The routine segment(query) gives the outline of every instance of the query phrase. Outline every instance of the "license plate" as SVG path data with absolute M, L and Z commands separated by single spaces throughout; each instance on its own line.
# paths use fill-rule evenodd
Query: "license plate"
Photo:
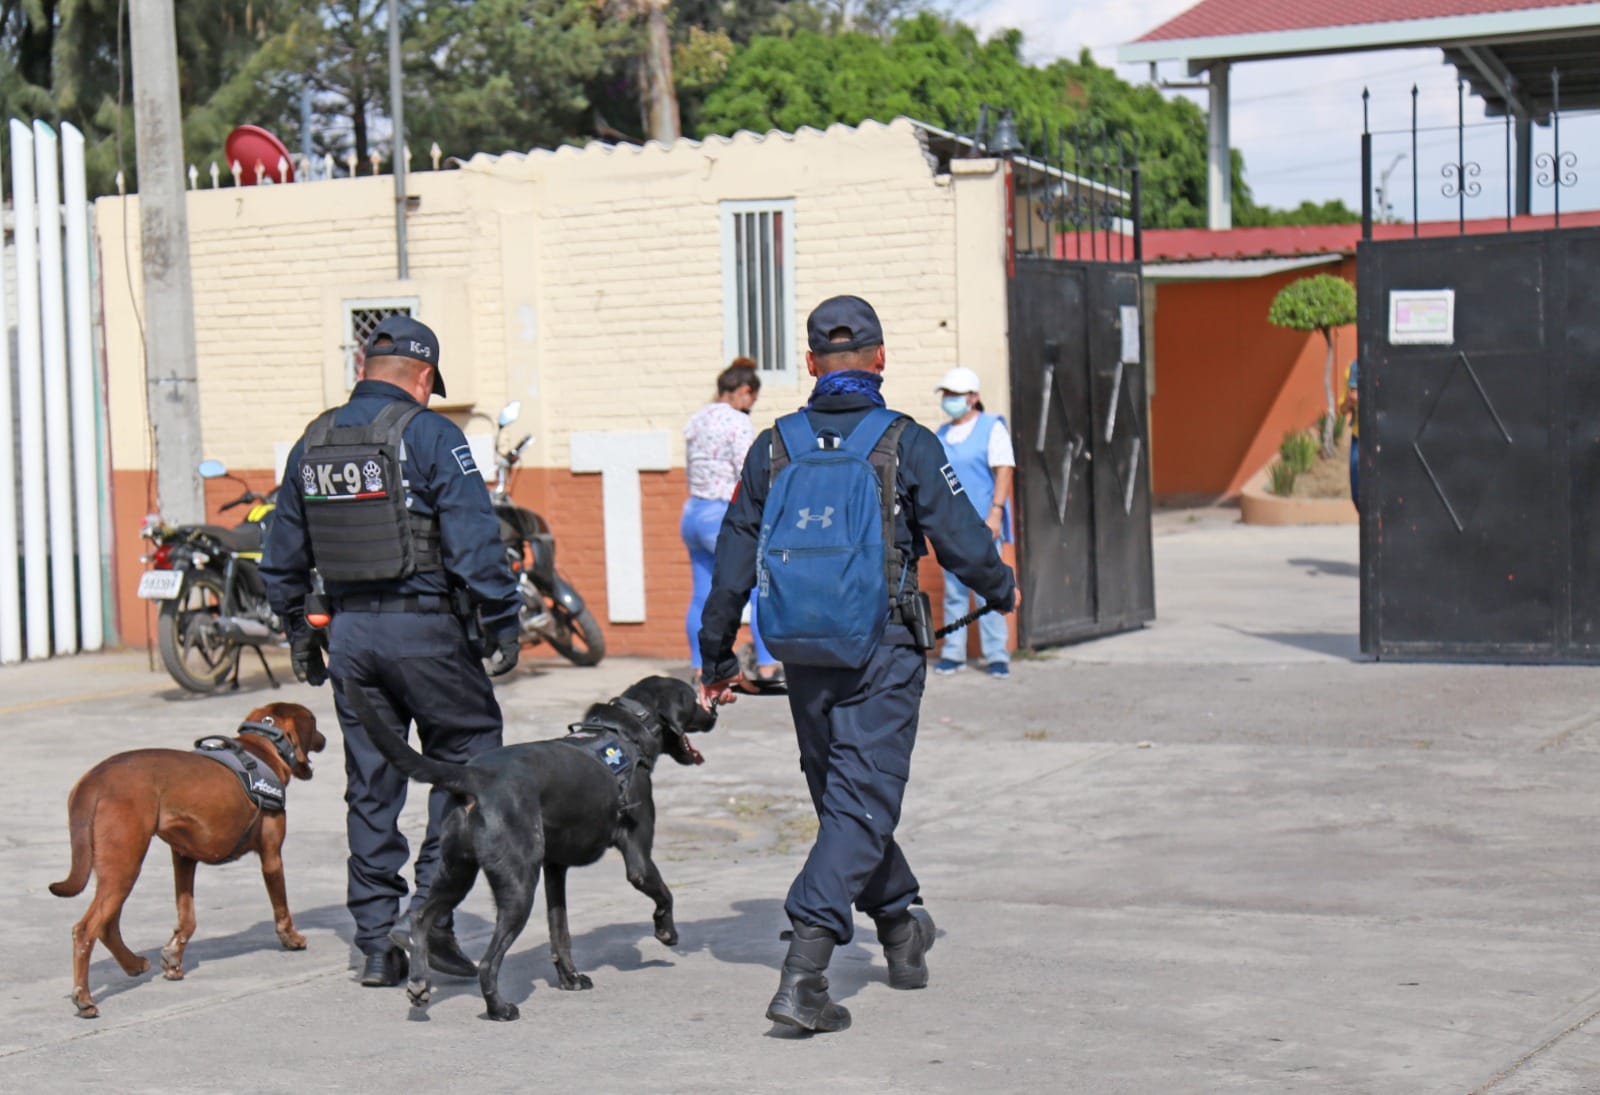
M 179 570 L 152 570 L 143 574 L 137 589 L 137 596 L 142 599 L 169 600 L 178 596 L 181 589 L 184 572 Z

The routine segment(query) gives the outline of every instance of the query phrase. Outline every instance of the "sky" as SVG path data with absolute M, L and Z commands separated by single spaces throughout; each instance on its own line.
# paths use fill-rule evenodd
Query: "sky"
M 1456 75 L 1438 50 L 1403 50 L 1234 65 L 1232 72 L 1231 144 L 1243 153 L 1247 180 L 1258 202 L 1282 208 L 1339 197 L 1356 210 L 1360 202 L 1361 90 L 1370 87 L 1373 131 L 1409 129 L 1411 85 L 1419 87 L 1419 126 L 1454 126 L 1457 109 Z M 1149 65 L 1116 65 L 1116 49 L 1192 6 L 1197 0 L 958 0 L 953 6 L 957 15 L 986 34 L 1010 26 L 1024 31 L 1026 59 L 1040 64 L 1061 56 L 1074 57 L 1087 45 L 1096 60 L 1135 84 L 1149 82 Z M 1464 109 L 1469 127 L 1465 159 L 1481 164 L 1481 193 L 1467 202 L 1467 217 L 1504 215 L 1504 132 L 1498 120 L 1486 124 L 1483 106 L 1469 94 Z M 1562 125 L 1562 149 L 1578 153 L 1579 186 L 1563 191 L 1562 208 L 1600 208 L 1600 116 L 1569 116 Z M 1441 167 L 1456 160 L 1453 127 L 1419 136 L 1416 195 L 1422 220 L 1456 216 L 1457 200 L 1443 196 Z M 1374 137 L 1374 178 L 1403 154 L 1388 183 L 1389 201 L 1401 219 L 1410 220 L 1413 192 L 1409 133 Z M 1161 78 L 1176 82 L 1189 80 L 1180 63 L 1162 64 Z M 1534 212 L 1550 211 L 1552 190 L 1534 188 Z M 1552 135 L 1547 127 L 1535 129 L 1535 152 L 1550 151 Z M 1192 96 L 1205 108 L 1204 92 Z

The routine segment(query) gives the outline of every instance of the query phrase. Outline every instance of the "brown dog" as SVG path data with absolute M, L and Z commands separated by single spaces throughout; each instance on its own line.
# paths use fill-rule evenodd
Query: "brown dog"
M 183 979 L 183 952 L 195 929 L 193 890 L 197 862 L 226 863 L 252 850 L 258 853 L 279 939 L 285 949 L 304 950 L 306 939 L 295 930 L 286 899 L 281 851 L 286 829 L 283 809 L 264 809 L 248 794 L 235 771 L 200 753 L 168 749 L 144 749 L 117 754 L 101 762 L 78 781 L 69 796 L 71 868 L 68 878 L 49 887 L 56 896 L 72 897 L 84 890 L 92 870 L 98 882 L 85 916 L 73 927 L 73 1000 L 82 1019 L 99 1015 L 88 986 L 89 958 L 96 939 L 104 943 L 127 974 L 135 976 L 149 969 L 148 960 L 133 953 L 121 939 L 120 912 L 137 878 L 153 835 L 171 846 L 179 923 L 160 955 L 166 979 Z M 310 754 L 326 746 L 312 713 L 299 704 L 275 703 L 252 710 L 234 742 L 285 786 L 291 777 L 311 780 Z

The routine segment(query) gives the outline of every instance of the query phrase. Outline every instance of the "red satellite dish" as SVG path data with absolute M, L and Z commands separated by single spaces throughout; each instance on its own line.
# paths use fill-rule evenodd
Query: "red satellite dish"
M 229 168 L 237 162 L 241 170 L 241 184 L 254 186 L 257 182 L 257 164 L 261 166 L 261 178 L 281 183 L 294 181 L 294 171 L 292 159 L 286 146 L 268 130 L 258 126 L 245 124 L 231 130 L 225 142 L 225 153 Z M 280 160 L 284 164 L 282 175 L 279 169 Z

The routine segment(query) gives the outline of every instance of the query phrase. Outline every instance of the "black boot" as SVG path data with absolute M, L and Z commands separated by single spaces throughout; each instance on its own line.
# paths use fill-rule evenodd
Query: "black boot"
M 925 961 L 925 953 L 932 948 L 935 938 L 935 926 L 930 916 L 924 912 L 918 914 L 909 910 L 897 917 L 875 920 L 879 940 L 883 947 L 889 970 L 889 983 L 893 989 L 918 989 L 927 986 L 929 974 Z
M 365 987 L 390 987 L 400 984 L 407 977 L 409 965 L 405 952 L 398 948 L 392 946 L 381 951 L 367 954 L 359 983 Z
M 765 1014 L 773 1022 L 812 1032 L 834 1032 L 850 1027 L 850 1015 L 847 1009 L 833 1002 L 828 995 L 828 982 L 823 975 L 837 942 L 835 936 L 826 929 L 795 921 L 790 946 L 781 971 L 780 985 Z
M 435 972 L 458 977 L 469 978 L 477 976 L 477 967 L 462 951 L 453 931 L 453 917 L 447 916 L 435 922 L 428 936 L 429 966 Z M 415 914 L 407 912 L 389 931 L 389 940 L 409 955 Z

